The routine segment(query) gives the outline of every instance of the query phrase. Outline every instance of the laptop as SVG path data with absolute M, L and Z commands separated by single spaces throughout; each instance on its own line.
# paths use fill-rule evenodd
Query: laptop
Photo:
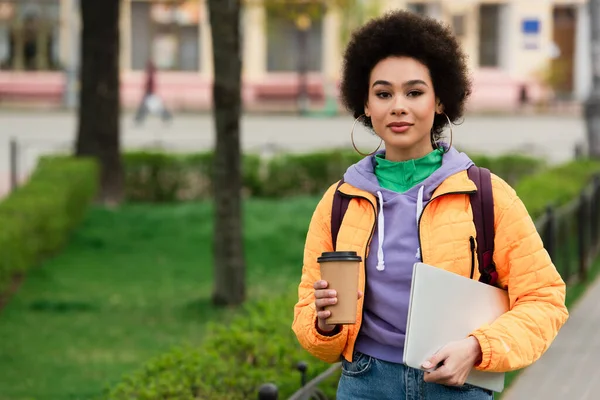
M 509 310 L 509 300 L 507 291 L 422 263 L 416 263 L 413 267 L 413 273 L 404 349 L 404 364 L 410 367 L 423 370 L 421 365 L 447 343 L 466 338 L 469 334 L 483 325 L 491 323 Z M 504 373 L 478 371 L 473 369 L 465 382 L 472 385 L 497 392 L 504 390 Z

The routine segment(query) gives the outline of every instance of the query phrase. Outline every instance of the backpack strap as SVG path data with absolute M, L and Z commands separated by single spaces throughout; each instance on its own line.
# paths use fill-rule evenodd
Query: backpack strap
M 495 230 L 494 229 L 494 201 L 493 197 L 490 171 L 485 168 L 481 168 L 474 165 L 467 170 L 469 178 L 475 183 L 478 191 L 470 196 L 470 201 L 473 214 L 473 219 L 476 230 L 477 253 L 480 275 L 479 281 L 487 284 L 494 285 L 497 283 L 498 276 L 493 259 Z
M 333 249 L 335 251 L 336 249 L 337 239 L 340 227 L 344 216 L 347 210 L 349 203 L 350 199 L 342 195 L 338 190 L 340 186 L 345 182 L 342 178 L 337 186 L 333 197 L 333 201 L 331 217 L 331 233 Z

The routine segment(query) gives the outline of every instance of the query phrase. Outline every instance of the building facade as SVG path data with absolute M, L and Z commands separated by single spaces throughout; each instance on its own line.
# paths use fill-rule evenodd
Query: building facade
M 298 68 L 302 65 L 307 71 L 307 90 L 313 104 L 319 106 L 327 98 L 335 98 L 344 44 L 359 15 L 376 15 L 387 10 L 401 8 L 436 18 L 451 26 L 468 55 L 474 79 L 474 92 L 469 107 L 473 109 L 509 109 L 517 107 L 522 94 L 534 101 L 555 97 L 580 101 L 585 99 L 591 85 L 589 18 L 585 0 L 358 0 L 356 10 L 330 9 L 303 22 L 302 36 L 296 23 L 271 12 L 261 5 L 259 0 L 248 0 L 240 21 L 243 39 L 243 96 L 247 108 L 267 109 L 294 107 L 298 86 Z M 212 48 L 207 6 L 203 0 L 122 0 L 121 21 L 121 78 L 123 103 L 127 107 L 135 107 L 142 97 L 145 65 L 151 60 L 158 66 L 157 84 L 159 92 L 173 109 L 205 109 L 210 107 L 212 72 Z M 69 68 L 77 63 L 78 35 L 80 24 L 76 0 L 0 0 L 0 101 L 63 103 Z

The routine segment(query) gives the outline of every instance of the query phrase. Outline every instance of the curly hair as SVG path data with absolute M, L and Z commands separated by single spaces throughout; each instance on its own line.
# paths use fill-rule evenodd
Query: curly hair
M 379 61 L 392 56 L 404 56 L 413 58 L 424 64 L 429 70 L 435 92 L 444 108 L 444 112 L 453 123 L 463 116 L 465 102 L 471 92 L 471 83 L 466 62 L 467 58 L 450 29 L 432 18 L 424 17 L 407 11 L 397 10 L 374 19 L 353 32 L 344 54 L 340 94 L 343 105 L 357 118 L 364 114 L 364 107 L 368 99 L 370 73 Z M 445 116 L 435 114 L 432 130 L 432 141 L 437 141 L 448 122 Z M 370 118 L 363 118 L 363 124 L 372 129 Z

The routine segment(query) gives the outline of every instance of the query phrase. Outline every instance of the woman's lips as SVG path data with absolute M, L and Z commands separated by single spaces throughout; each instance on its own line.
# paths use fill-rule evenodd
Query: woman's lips
M 399 122 L 401 123 L 391 123 L 387 125 L 390 130 L 395 133 L 403 133 L 410 129 L 412 125 L 412 124 L 404 122 Z

